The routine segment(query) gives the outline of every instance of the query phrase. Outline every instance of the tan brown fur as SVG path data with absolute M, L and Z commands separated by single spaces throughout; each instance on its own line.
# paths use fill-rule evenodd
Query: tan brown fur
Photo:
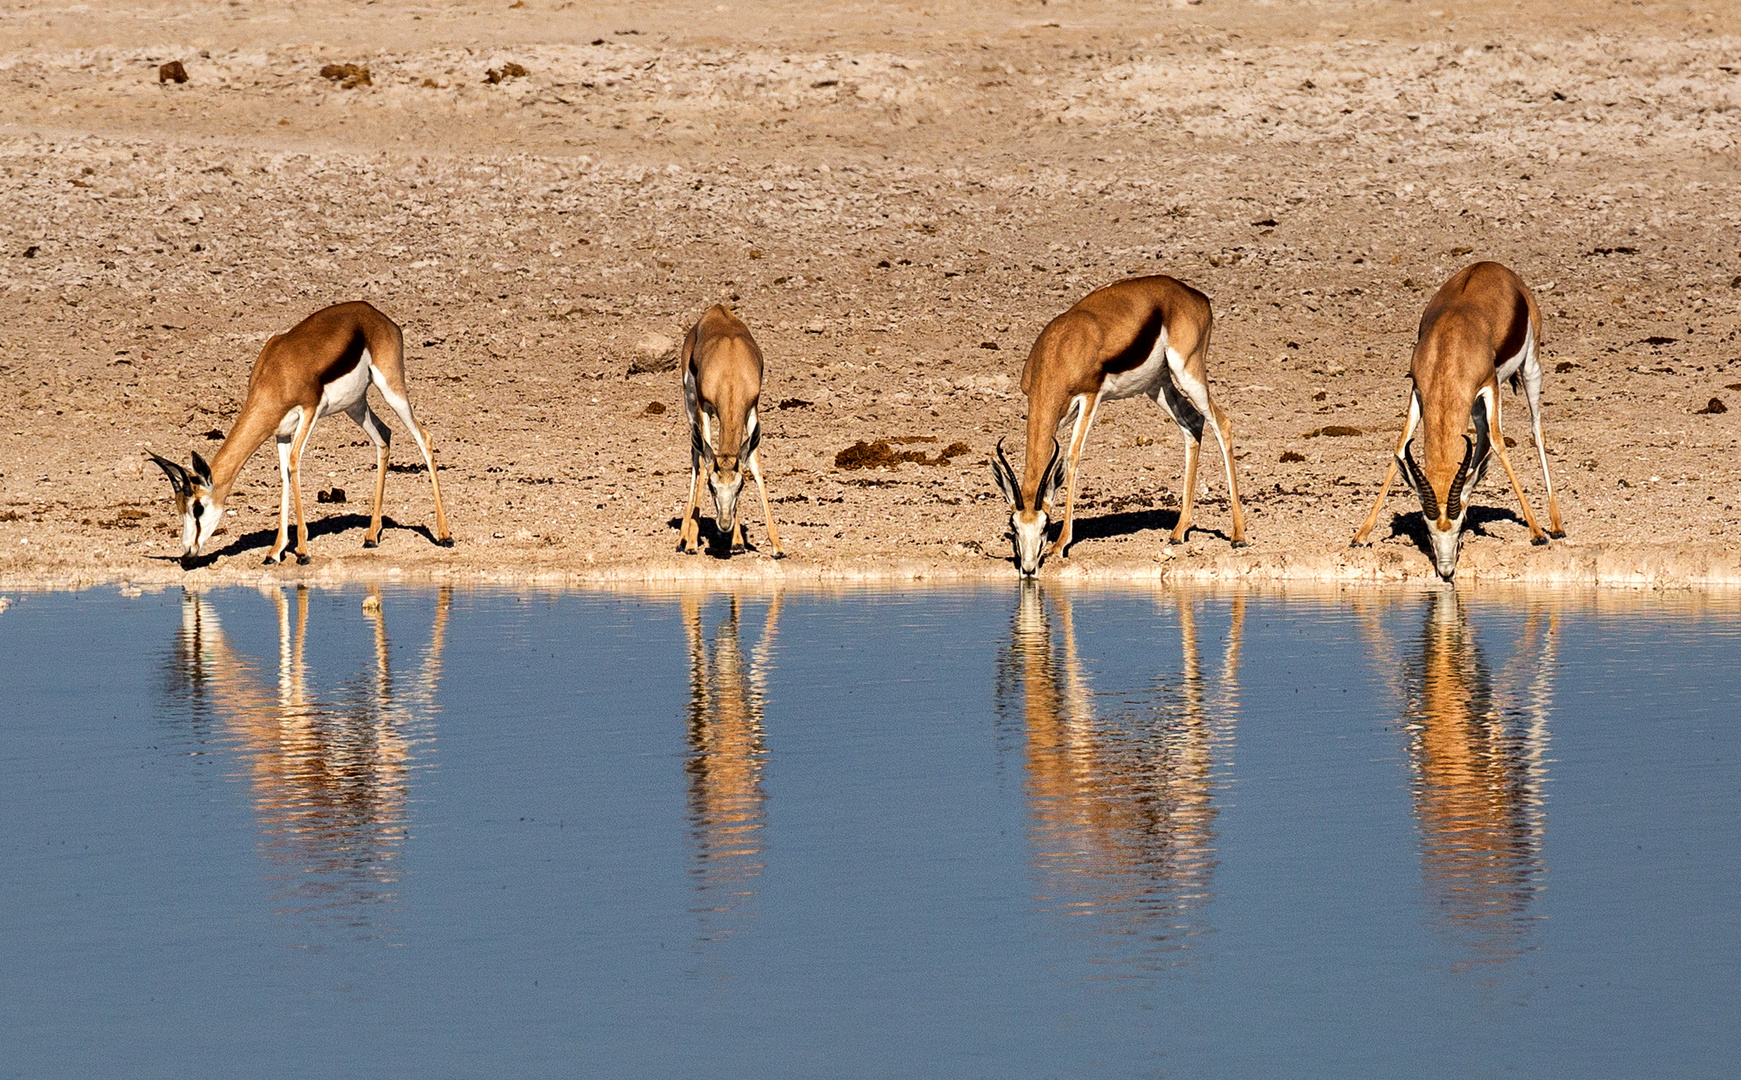
M 735 518 L 736 493 L 742 482 L 741 468 L 747 466 L 756 481 L 775 558 L 784 555 L 775 522 L 771 514 L 759 465 L 759 419 L 757 413 L 764 369 L 763 355 L 746 325 L 721 304 L 708 309 L 685 336 L 679 360 L 685 387 L 685 401 L 691 427 L 692 473 L 688 502 L 682 518 L 678 552 L 699 550 L 699 497 L 705 459 L 718 510 L 734 548 L 743 545 L 742 523 Z M 719 502 L 722 491 L 729 491 L 730 502 L 722 507 Z
M 1191 526 L 1202 429 L 1207 420 L 1223 443 L 1232 510 L 1232 541 L 1236 547 L 1245 544 L 1244 518 L 1233 468 L 1232 424 L 1207 391 L 1206 360 L 1213 323 L 1210 301 L 1204 294 L 1170 277 L 1158 275 L 1124 280 L 1094 291 L 1048 324 L 1035 341 L 1023 371 L 1021 387 L 1028 398 L 1027 455 L 1019 490 L 1018 514 L 1039 512 L 1058 426 L 1080 405 L 1065 457 L 1068 482 L 1062 528 L 1049 553 L 1065 555 L 1072 540 L 1073 508 L 1080 460 L 1095 414 L 1103 400 L 1140 394 L 1154 397 L 1171 414 L 1186 438 L 1186 464 L 1180 516 L 1168 540 L 1182 542 Z M 1139 382 L 1139 372 L 1145 372 L 1161 332 L 1166 335 L 1162 370 Z
M 1374 506 L 1352 541 L 1362 545 L 1372 530 L 1417 425 L 1425 440 L 1420 471 L 1434 503 L 1429 512 L 1427 494 L 1422 492 L 1423 512 L 1431 528 L 1443 531 L 1452 528 L 1452 505 L 1462 497 L 1452 490 L 1469 449 L 1465 439 L 1479 402 L 1484 410 L 1491 447 L 1498 456 L 1519 501 L 1534 543 L 1547 542 L 1508 458 L 1499 413 L 1499 366 L 1527 349 L 1528 357 L 1509 379 L 1518 387 L 1531 367 L 1539 388 L 1539 365 L 1534 354 L 1540 343 L 1540 312 L 1535 298 L 1515 272 L 1495 262 L 1478 262 L 1461 271 L 1446 282 L 1425 307 L 1411 361 L 1412 392 L 1409 415 Z M 1564 532 L 1557 500 L 1552 491 L 1543 454 L 1543 470 L 1549 493 L 1550 531 L 1557 536 Z M 1541 453 L 1538 389 L 1531 389 L 1531 410 Z
M 313 313 L 288 331 L 269 338 L 253 366 L 247 393 L 237 420 L 212 461 L 208 477 L 191 477 L 192 496 L 206 495 L 220 512 L 245 462 L 265 440 L 275 435 L 293 410 L 302 408 L 301 421 L 288 439 L 288 468 L 278 535 L 267 561 L 281 559 L 289 541 L 288 525 L 293 508 L 297 531 L 296 554 L 300 563 L 308 561 L 308 532 L 300 495 L 300 464 L 325 390 L 339 379 L 355 373 L 367 350 L 373 384 L 410 428 L 429 469 L 436 514 L 436 542 L 449 547 L 452 540 L 441 497 L 436 464 L 427 431 L 411 416 L 403 362 L 403 337 L 399 326 L 365 301 L 337 304 Z M 371 522 L 363 543 L 374 548 L 381 534 L 385 479 L 388 470 L 390 433 L 361 399 L 350 415 L 377 443 L 377 472 Z M 178 507 L 186 503 L 178 487 Z

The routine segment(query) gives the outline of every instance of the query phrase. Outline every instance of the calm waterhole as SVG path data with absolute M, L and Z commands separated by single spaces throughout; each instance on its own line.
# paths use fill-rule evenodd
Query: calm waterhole
M 1741 604 L 1720 598 L 1431 590 L 1293 596 L 1162 590 L 1099 591 L 1013 584 L 1009 589 L 672 594 L 349 588 L 9 594 L 0 614 L 0 1077 L 465 1076 L 851 1077 L 1728 1076 L 1741 1058 Z

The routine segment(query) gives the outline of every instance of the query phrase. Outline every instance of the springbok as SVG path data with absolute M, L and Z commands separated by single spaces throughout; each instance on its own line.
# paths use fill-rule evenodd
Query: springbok
M 708 309 L 686 335 L 680 354 L 686 409 L 690 425 L 692 466 L 689 496 L 681 525 L 677 551 L 699 551 L 699 506 L 700 482 L 705 473 L 716 507 L 715 522 L 720 534 L 729 534 L 732 550 L 744 548 L 743 528 L 737 517 L 737 504 L 746 467 L 757 483 L 774 558 L 784 557 L 777 529 L 770 510 L 757 454 L 762 434 L 757 412 L 763 372 L 763 355 L 744 323 L 720 304 Z
M 1162 405 L 1184 434 L 1186 455 L 1182 509 L 1168 542 L 1182 543 L 1190 527 L 1203 427 L 1207 424 L 1216 435 L 1223 453 L 1231 502 L 1233 547 L 1246 545 L 1244 522 L 1233 465 L 1232 423 L 1208 393 L 1205 368 L 1213 319 L 1207 296 L 1168 276 L 1150 276 L 1121 281 L 1092 292 L 1049 324 L 1035 340 L 1020 383 L 1029 403 L 1025 469 L 1019 480 L 999 444 L 992 472 L 1010 507 L 1016 557 L 1022 576 L 1038 572 L 1056 490 L 1069 475 L 1062 529 L 1048 551 L 1065 557 L 1072 540 L 1073 510 L 1080 458 L 1101 402 L 1142 394 Z M 1055 434 L 1062 423 L 1073 423 L 1067 455 L 1060 447 Z
M 1454 275 L 1435 295 L 1424 310 L 1411 363 L 1412 387 L 1407 418 L 1374 506 L 1352 539 L 1353 546 L 1366 545 L 1398 471 L 1420 499 L 1437 573 L 1448 582 L 1455 573 L 1470 496 L 1485 474 L 1492 452 L 1497 454 L 1518 499 L 1534 544 L 1565 534 L 1546 459 L 1540 408 L 1541 368 L 1536 354 L 1541 319 L 1535 299 L 1516 273 L 1496 262 L 1479 262 Z M 1499 385 L 1502 381 L 1525 393 L 1547 492 L 1550 528 L 1544 535 L 1509 461 L 1500 422 Z M 1422 426 L 1425 442 L 1422 464 L 1415 463 L 1411 442 L 1417 425 Z
M 173 484 L 178 514 L 182 517 L 183 567 L 189 569 L 222 520 L 224 504 L 245 462 L 267 437 L 276 435 L 282 485 L 279 531 L 265 563 L 281 562 L 288 546 L 292 508 L 297 529 L 296 562 L 308 564 L 308 532 L 300 496 L 300 464 L 315 422 L 330 413 L 343 412 L 359 425 L 377 447 L 374 507 L 363 547 L 374 548 L 379 542 L 391 433 L 365 401 L 372 384 L 411 434 L 427 466 L 434 496 L 437 545 L 450 548 L 453 543 L 442 503 L 435 460 L 427 432 L 416 422 L 406 390 L 402 333 L 399 326 L 365 301 L 336 304 L 314 313 L 288 331 L 268 339 L 255 363 L 240 414 L 209 466 L 197 452 L 191 454 L 191 470 L 155 454 L 149 455 Z

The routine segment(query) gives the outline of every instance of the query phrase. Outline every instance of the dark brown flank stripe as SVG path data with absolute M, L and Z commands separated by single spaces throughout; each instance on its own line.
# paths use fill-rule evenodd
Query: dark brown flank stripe
M 1166 313 L 1158 306 L 1147 318 L 1135 334 L 1132 341 L 1105 363 L 1103 370 L 1105 375 L 1118 375 L 1138 368 L 1149 358 L 1158 337 L 1164 332 Z

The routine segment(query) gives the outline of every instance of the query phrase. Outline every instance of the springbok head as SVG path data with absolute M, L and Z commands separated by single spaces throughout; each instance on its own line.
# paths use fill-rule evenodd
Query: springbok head
M 1485 471 L 1489 446 L 1484 429 L 1478 428 L 1479 442 L 1464 434 L 1465 452 L 1442 501 L 1424 472 L 1416 463 L 1412 454 L 1413 440 L 1405 444 L 1397 459 L 1401 475 L 1419 496 L 1436 570 L 1444 581 L 1451 581 L 1456 571 L 1462 534 L 1467 514 L 1469 496 Z
M 216 530 L 222 516 L 222 505 L 214 496 L 210 467 L 195 450 L 191 455 L 191 470 L 155 454 L 150 454 L 151 459 L 163 470 L 173 487 L 177 513 L 181 516 L 183 552 L 181 558 L 184 568 L 199 555 Z
M 736 527 L 737 504 L 751 456 L 759 446 L 762 431 L 753 409 L 749 413 L 748 432 L 735 453 L 718 453 L 697 425 L 691 425 L 692 447 L 699 459 L 716 507 L 715 522 L 719 531 L 729 537 Z M 717 422 L 712 427 L 717 431 L 720 426 Z
M 1036 574 L 1041 561 L 1050 521 L 1049 510 L 1052 499 L 1064 476 L 1065 464 L 1060 444 L 1054 439 L 1053 452 L 1036 491 L 1032 506 L 1024 506 L 1020 478 L 1008 461 L 1000 438 L 992 468 L 995 482 L 1004 494 L 1011 509 L 1011 523 L 1015 553 L 1021 576 L 1030 578 Z

